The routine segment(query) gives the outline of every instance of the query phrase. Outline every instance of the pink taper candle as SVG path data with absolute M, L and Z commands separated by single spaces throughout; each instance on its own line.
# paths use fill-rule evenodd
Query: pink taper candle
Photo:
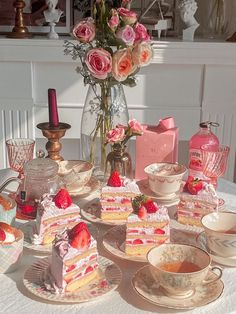
M 48 89 L 48 99 L 49 117 L 49 123 L 50 127 L 55 127 L 55 128 L 59 126 L 59 120 L 58 116 L 57 103 L 56 90 L 54 89 Z

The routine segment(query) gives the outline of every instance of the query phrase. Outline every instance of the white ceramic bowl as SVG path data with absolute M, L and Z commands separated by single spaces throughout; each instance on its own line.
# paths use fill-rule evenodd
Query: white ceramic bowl
M 201 221 L 204 228 L 205 233 L 207 241 L 207 244 L 210 250 L 220 256 L 225 257 L 236 257 L 236 213 L 228 212 L 220 212 L 216 213 L 211 213 L 204 216 Z
M 9 244 L 0 244 L 0 273 L 8 273 L 12 272 L 18 268 L 20 264 L 21 259 L 23 252 L 23 242 L 24 236 L 21 230 L 14 228 L 13 227 L 16 239 L 15 241 Z
M 183 165 L 175 163 L 154 163 L 147 166 L 144 170 L 148 176 L 148 180 L 150 189 L 156 194 L 160 196 L 168 196 L 179 191 L 181 187 L 183 177 L 188 169 Z
M 93 164 L 89 162 L 80 160 L 65 160 L 59 162 L 59 167 L 58 174 L 61 176 L 64 183 L 69 192 L 76 192 L 81 190 L 89 181 L 91 177 L 93 169 Z

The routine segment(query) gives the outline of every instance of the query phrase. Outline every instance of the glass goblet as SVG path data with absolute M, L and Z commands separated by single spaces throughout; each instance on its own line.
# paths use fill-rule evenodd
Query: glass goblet
M 217 180 L 219 177 L 224 175 L 227 166 L 228 154 L 229 156 L 230 147 L 224 145 L 220 145 L 218 150 L 210 150 L 208 145 L 204 145 L 201 147 L 203 166 L 203 174 L 210 179 L 211 183 L 216 187 L 217 187 Z
M 6 145 L 8 154 L 8 159 L 11 170 L 12 169 L 20 173 L 18 177 L 21 178 L 23 177 L 23 168 L 24 164 L 32 159 L 33 159 L 33 154 L 34 150 L 35 142 L 33 139 L 25 138 L 16 138 L 14 139 L 10 139 L 6 141 Z

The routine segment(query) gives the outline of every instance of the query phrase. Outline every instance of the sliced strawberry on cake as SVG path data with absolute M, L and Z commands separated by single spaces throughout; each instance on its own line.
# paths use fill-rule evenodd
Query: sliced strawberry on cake
M 127 222 L 125 249 L 126 254 L 139 256 L 137 255 L 145 256 L 148 251 L 153 247 L 169 241 L 170 235 L 169 224 L 170 220 L 168 215 L 168 211 L 166 207 L 157 204 L 150 198 L 144 195 L 140 195 L 135 197 L 132 202 L 134 210 L 134 213 L 129 216 Z

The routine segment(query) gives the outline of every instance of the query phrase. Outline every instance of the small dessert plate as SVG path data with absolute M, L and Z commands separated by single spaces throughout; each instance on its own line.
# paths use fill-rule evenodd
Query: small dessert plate
M 117 226 L 110 229 L 106 232 L 103 238 L 103 245 L 106 250 L 110 253 L 122 259 L 139 262 L 147 262 L 146 257 L 147 256 L 134 256 L 125 254 L 124 245 L 126 237 L 126 227 L 127 226 L 123 225 L 121 226 Z
M 49 258 L 44 258 L 38 260 L 27 269 L 24 275 L 23 282 L 26 288 L 32 293 L 38 297 L 51 301 L 55 302 L 80 303 L 94 300 L 100 298 L 104 295 L 111 292 L 117 288 L 121 282 L 122 276 L 121 270 L 119 268 L 114 262 L 100 255 L 98 260 L 99 264 L 99 269 L 97 278 L 85 286 L 72 293 L 54 294 L 46 289 L 42 281 L 41 280 L 43 272 L 48 268 L 49 264 Z
M 22 224 L 18 225 L 19 229 L 21 229 L 24 234 L 24 239 L 23 246 L 28 249 L 36 252 L 42 254 L 51 254 L 52 249 L 52 245 L 37 245 L 32 243 L 31 240 L 31 236 L 34 232 L 35 226 L 35 221 L 29 221 L 29 222 Z M 88 224 L 88 227 L 90 232 L 95 239 L 97 238 L 98 232 L 97 228 L 93 225 L 87 222 L 87 221 L 83 221 Z
M 101 206 L 99 198 L 96 198 L 90 201 L 81 208 L 81 215 L 87 220 L 93 223 L 98 223 L 106 225 L 114 226 L 118 225 L 122 225 L 126 224 L 126 220 L 102 220 L 100 217 L 101 210 Z
M 172 298 L 164 294 L 163 290 L 159 285 L 153 278 L 150 269 L 149 264 L 140 269 L 136 273 L 132 279 L 132 284 L 134 289 L 141 297 L 150 302 L 156 305 L 163 307 L 175 309 L 182 309 L 186 310 L 206 305 L 218 299 L 221 295 L 224 289 L 224 285 L 222 281 L 218 280 L 213 283 L 199 286 L 195 289 L 195 293 L 190 297 L 186 298 Z M 209 278 L 218 276 L 213 272 L 209 271 Z
M 202 232 L 197 238 L 196 242 L 199 247 L 208 252 L 214 262 L 225 266 L 236 267 L 236 256 L 234 257 L 222 257 L 217 255 L 212 251 L 208 248 L 206 237 L 204 232 Z
M 87 184 L 80 189 L 78 190 L 74 190 L 72 191 L 68 190 L 70 195 L 73 197 L 79 196 L 83 196 L 90 195 L 96 192 L 100 187 L 100 181 L 93 177 L 91 177 Z
M 174 193 L 170 195 L 166 196 L 159 196 L 150 190 L 148 180 L 146 179 L 145 179 L 138 181 L 137 184 L 139 187 L 141 193 L 153 199 L 158 203 L 165 205 L 167 207 L 169 207 L 175 205 L 179 203 L 179 193 Z

